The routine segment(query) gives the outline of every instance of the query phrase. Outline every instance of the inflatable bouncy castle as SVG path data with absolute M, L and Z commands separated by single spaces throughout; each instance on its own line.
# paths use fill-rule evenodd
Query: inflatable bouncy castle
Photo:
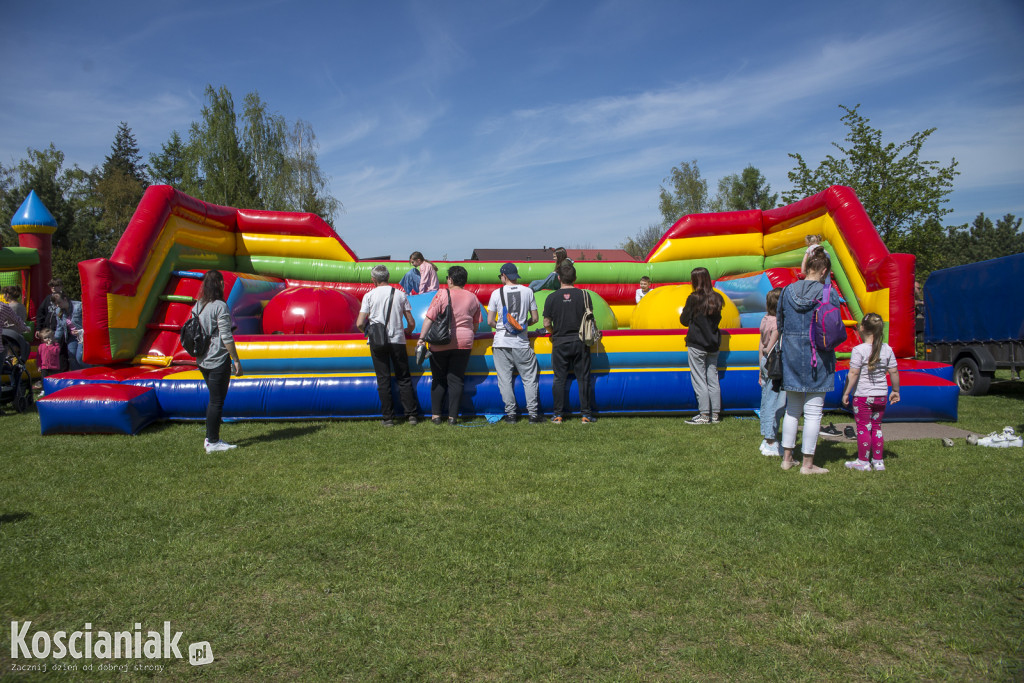
M 246 376 L 233 379 L 225 407 L 226 419 L 366 418 L 379 415 L 380 408 L 368 346 L 354 326 L 360 298 L 372 288 L 370 270 L 381 262 L 389 268 L 393 287 L 410 266 L 404 261 L 361 261 L 323 220 L 314 215 L 238 209 L 204 203 L 166 186 L 150 186 L 110 258 L 82 262 L 85 362 L 94 367 L 46 378 L 47 401 L 39 403 L 43 432 L 90 431 L 80 415 L 85 400 L 96 431 L 132 431 L 150 419 L 200 420 L 205 416 L 206 388 L 193 360 L 180 347 L 179 337 L 205 270 L 217 268 L 225 274 L 226 298 L 236 323 L 236 341 Z M 957 392 L 949 366 L 914 360 L 914 256 L 889 253 L 851 189 L 833 187 L 799 202 L 776 209 L 685 216 L 672 226 L 643 262 L 577 261 L 578 286 L 592 291 L 598 322 L 604 333 L 592 356 L 592 401 L 599 414 L 670 414 L 696 411 L 680 314 L 689 290 L 690 271 L 705 266 L 726 300 L 719 368 L 724 413 L 750 413 L 759 407 L 758 328 L 769 289 L 796 281 L 808 234 L 821 234 L 832 260 L 834 285 L 842 294 L 849 340 L 840 348 L 836 389 L 826 397 L 826 409 L 838 410 L 850 347 L 856 344 L 855 322 L 870 311 L 885 319 L 888 341 L 900 359 L 902 401 L 885 413 L 889 420 L 956 420 Z M 499 414 L 504 412 L 492 364 L 491 331 L 482 323 L 474 344 L 462 405 L 465 414 Z M 482 306 L 499 283 L 499 262 L 460 261 Z M 540 364 L 542 409 L 551 412 L 551 344 L 541 329 L 529 335 Z M 429 405 L 429 359 L 419 366 L 414 359 L 415 335 L 406 342 L 420 403 Z M 516 263 L 523 282 L 548 276 L 552 262 Z M 410 296 L 414 315 L 420 321 L 434 293 Z M 641 275 L 652 278 L 655 287 L 637 305 L 634 296 Z M 451 262 L 436 262 L 441 283 Z M 75 398 L 61 401 L 62 392 L 76 386 Z M 572 394 L 568 405 L 578 407 L 578 395 Z

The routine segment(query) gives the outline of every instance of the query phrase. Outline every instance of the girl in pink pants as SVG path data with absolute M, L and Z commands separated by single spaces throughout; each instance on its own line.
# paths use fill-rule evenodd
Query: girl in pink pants
M 846 468 L 861 471 L 885 471 L 883 455 L 884 440 L 881 425 L 886 407 L 886 397 L 888 390 L 886 379 L 887 373 L 892 383 L 892 392 L 888 396 L 888 403 L 893 404 L 899 402 L 899 378 L 896 360 L 891 347 L 882 341 L 884 322 L 878 314 L 867 313 L 858 326 L 858 332 L 863 342 L 852 350 L 847 380 L 842 399 L 843 405 L 850 406 L 851 389 L 854 395 L 853 404 L 857 435 L 858 459 L 846 462 Z

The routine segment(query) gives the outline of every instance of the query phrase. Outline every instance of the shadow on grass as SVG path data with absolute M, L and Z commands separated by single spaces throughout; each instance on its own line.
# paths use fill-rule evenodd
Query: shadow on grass
M 14 513 L 8 513 L 0 514 L 0 525 L 16 523 L 31 518 L 33 514 L 26 512 L 18 512 Z
M 259 436 L 250 437 L 239 440 L 237 446 L 247 446 L 257 444 L 264 444 L 270 442 L 289 440 L 313 434 L 325 428 L 325 424 L 311 424 L 300 426 L 291 426 L 279 429 L 269 431 Z

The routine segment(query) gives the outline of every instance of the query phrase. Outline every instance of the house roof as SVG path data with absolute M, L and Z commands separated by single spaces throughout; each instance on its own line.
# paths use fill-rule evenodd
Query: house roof
M 553 257 L 553 248 L 545 249 L 474 249 L 471 260 L 520 262 L 535 261 L 551 261 Z M 633 262 L 637 260 L 621 249 L 613 249 L 594 248 L 590 249 L 566 249 L 568 257 L 574 261 L 594 261 L 598 260 L 609 261 L 629 261 Z

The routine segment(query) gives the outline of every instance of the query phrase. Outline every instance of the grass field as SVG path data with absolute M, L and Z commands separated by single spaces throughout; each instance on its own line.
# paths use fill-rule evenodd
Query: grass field
M 808 478 L 758 454 L 758 421 L 728 418 L 718 426 L 687 426 L 681 418 L 604 418 L 596 424 L 381 427 L 370 421 L 227 424 L 223 435 L 240 449 L 206 456 L 201 424 L 153 425 L 138 436 L 40 436 L 37 416 L 7 414 L 0 418 L 5 441 L 0 479 L 0 672 L 23 678 L 205 680 L 288 678 L 299 680 L 755 680 L 816 681 L 1021 680 L 1024 675 L 1024 454 L 1021 449 L 942 448 L 937 440 L 891 442 L 887 473 L 852 473 L 841 466 L 854 452 L 853 444 L 820 444 L 818 461 L 833 472 Z M 209 641 L 216 661 L 195 669 L 185 660 L 140 660 L 161 671 L 135 671 L 130 659 L 125 673 L 102 672 L 102 660 L 12 659 L 10 621 L 32 621 L 29 633 L 82 630 L 159 630 L 170 620 L 186 657 L 189 642 Z M 984 433 L 1010 425 L 1024 432 L 1024 384 L 997 384 L 989 396 L 961 399 L 959 427 Z M 25 665 L 47 664 L 48 672 L 13 673 Z

